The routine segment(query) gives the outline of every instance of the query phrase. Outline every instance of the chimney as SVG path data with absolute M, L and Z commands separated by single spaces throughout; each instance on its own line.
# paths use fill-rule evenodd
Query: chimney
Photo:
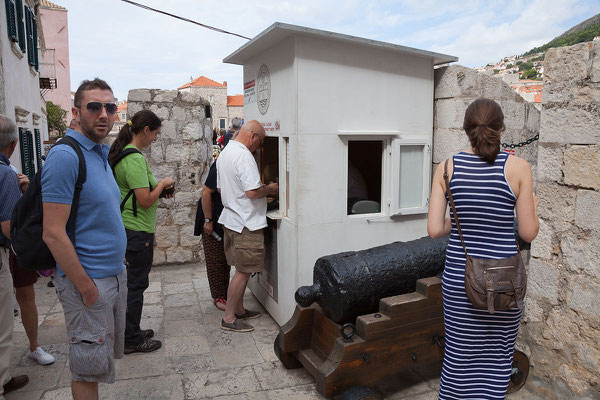
M 226 86 L 227 86 L 227 81 L 223 81 L 223 85 Z
M 193 83 L 193 76 L 190 76 L 190 83 Z

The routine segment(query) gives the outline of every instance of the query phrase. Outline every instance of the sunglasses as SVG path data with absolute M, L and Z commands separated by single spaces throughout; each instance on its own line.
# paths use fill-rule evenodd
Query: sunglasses
M 113 115 L 116 114 L 118 108 L 116 104 L 114 103 L 89 102 L 86 106 L 85 105 L 87 111 L 92 114 L 97 114 L 101 113 L 103 105 L 106 110 L 107 114 Z

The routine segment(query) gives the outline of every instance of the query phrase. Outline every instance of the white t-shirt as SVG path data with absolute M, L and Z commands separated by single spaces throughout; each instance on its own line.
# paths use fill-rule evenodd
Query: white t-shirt
M 217 186 L 220 190 L 221 197 L 224 208 L 218 222 L 231 230 L 241 233 L 244 227 L 254 231 L 266 227 L 266 212 L 267 202 L 266 198 L 250 199 L 244 192 L 259 188 L 262 184 L 256 160 L 246 146 L 232 139 L 220 154 L 217 160 Z

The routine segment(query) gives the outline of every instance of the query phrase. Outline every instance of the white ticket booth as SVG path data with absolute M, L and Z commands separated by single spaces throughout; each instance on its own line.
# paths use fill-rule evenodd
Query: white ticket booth
M 360 250 L 397 241 L 406 241 L 425 236 L 431 169 L 431 149 L 433 128 L 434 66 L 456 61 L 456 57 L 362 38 L 280 23 L 275 23 L 226 58 L 223 62 L 243 65 L 245 120 L 258 119 L 266 129 L 267 137 L 257 156 L 264 183 L 279 182 L 280 193 L 269 201 L 268 226 L 265 232 L 267 251 L 265 271 L 251 278 L 249 287 L 280 326 L 289 320 L 295 307 L 294 293 L 299 286 L 312 284 L 314 262 L 321 256 L 347 251 Z

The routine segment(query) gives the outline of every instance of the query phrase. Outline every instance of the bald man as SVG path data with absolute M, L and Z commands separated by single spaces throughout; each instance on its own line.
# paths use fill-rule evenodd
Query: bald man
M 255 329 L 243 320 L 261 317 L 261 312 L 244 309 L 243 296 L 251 274 L 263 270 L 265 252 L 263 230 L 267 225 L 266 218 L 267 195 L 278 194 L 278 183 L 262 184 L 256 161 L 252 153 L 259 149 L 266 136 L 263 126 L 255 119 L 244 123 L 237 135 L 220 154 L 217 160 L 217 187 L 220 192 L 224 208 L 218 222 L 224 226 L 224 247 L 228 265 L 234 265 L 236 270 L 230 282 L 227 294 L 227 301 L 224 317 L 221 322 L 221 329 L 239 332 L 249 332 Z

